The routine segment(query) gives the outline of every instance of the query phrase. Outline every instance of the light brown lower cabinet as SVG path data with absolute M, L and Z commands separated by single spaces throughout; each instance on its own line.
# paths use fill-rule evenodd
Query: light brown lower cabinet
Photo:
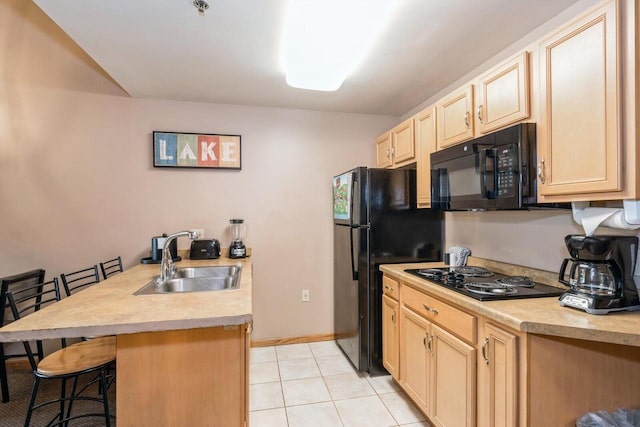
M 400 384 L 435 426 L 475 426 L 475 406 L 476 352 L 474 348 L 437 325 L 405 307 L 401 307 L 400 372 Z
M 420 290 L 385 273 L 384 280 L 399 287 L 399 342 L 383 342 L 383 346 L 398 346 L 399 384 L 416 405 L 435 426 L 458 427 L 503 427 L 574 426 L 578 417 L 595 410 L 614 411 L 619 408 L 640 408 L 640 347 L 520 332 Z M 392 317 L 386 316 L 382 322 L 390 323 Z
M 485 321 L 480 324 L 481 349 L 478 353 L 478 426 L 513 427 L 518 426 L 518 336 L 503 329 L 491 323 Z
M 118 426 L 187 426 L 242 427 L 248 424 L 248 410 L 249 324 L 235 326 L 117 335 L 117 386 L 116 397 Z
M 430 413 L 427 382 L 430 375 L 429 371 L 428 344 L 430 326 L 430 322 L 403 306 L 400 311 L 400 384 L 405 391 L 412 399 L 417 406 L 426 414 Z
M 392 376 L 396 381 L 399 376 L 398 364 L 399 358 L 399 302 L 386 295 L 383 295 L 382 315 L 383 317 L 382 339 L 383 345 L 383 365 Z

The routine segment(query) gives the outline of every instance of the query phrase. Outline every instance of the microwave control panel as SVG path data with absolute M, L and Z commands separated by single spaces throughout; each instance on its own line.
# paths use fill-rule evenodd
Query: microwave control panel
M 497 155 L 497 198 L 509 197 L 513 197 L 517 196 L 517 190 L 519 185 L 517 145 L 505 145 L 496 147 Z

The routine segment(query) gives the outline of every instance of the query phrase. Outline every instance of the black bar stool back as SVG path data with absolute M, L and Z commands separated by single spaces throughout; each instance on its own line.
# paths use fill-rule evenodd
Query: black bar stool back
M 45 273 L 45 269 L 36 269 L 23 273 L 6 277 L 0 279 L 0 327 L 3 326 L 13 320 L 9 307 L 7 296 L 7 291 L 14 289 L 20 289 L 23 287 L 44 282 Z M 18 354 L 6 355 L 4 351 L 4 346 L 0 342 L 0 387 L 2 390 L 2 402 L 6 403 L 10 399 L 9 395 L 6 364 L 6 360 L 15 357 L 23 357 L 28 356 L 24 353 Z M 37 344 L 37 355 L 40 361 L 43 355 L 42 346 L 40 340 Z M 9 312 L 9 317 L 5 316 Z
M 123 271 L 123 267 L 121 258 L 119 255 L 118 257 L 104 262 L 100 262 L 100 267 L 103 277 L 105 280 L 109 277 L 113 275 Z
M 94 266 L 85 269 L 70 273 L 66 273 L 61 274 L 61 279 L 67 296 L 69 296 L 73 293 L 79 291 L 88 286 L 95 284 L 99 282 L 99 275 L 97 265 L 92 265 Z

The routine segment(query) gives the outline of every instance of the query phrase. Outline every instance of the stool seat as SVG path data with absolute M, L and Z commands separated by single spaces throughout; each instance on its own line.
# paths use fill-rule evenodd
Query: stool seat
M 111 363 L 116 359 L 116 341 L 115 337 L 102 337 L 86 341 L 83 341 L 61 349 L 45 357 L 38 363 L 36 371 L 38 375 L 49 377 L 71 374 L 93 369 L 99 366 Z

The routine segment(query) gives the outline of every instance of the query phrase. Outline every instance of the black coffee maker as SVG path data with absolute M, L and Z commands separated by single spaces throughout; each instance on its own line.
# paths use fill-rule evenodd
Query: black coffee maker
M 560 305 L 580 309 L 592 314 L 604 314 L 614 311 L 634 311 L 640 309 L 640 301 L 633 277 L 636 265 L 636 260 L 638 249 L 638 238 L 634 236 L 599 236 L 567 235 L 564 242 L 572 258 L 563 261 L 559 274 L 559 281 L 569 286 L 570 290 L 561 295 L 559 301 Z M 567 280 L 567 265 L 571 263 Z

